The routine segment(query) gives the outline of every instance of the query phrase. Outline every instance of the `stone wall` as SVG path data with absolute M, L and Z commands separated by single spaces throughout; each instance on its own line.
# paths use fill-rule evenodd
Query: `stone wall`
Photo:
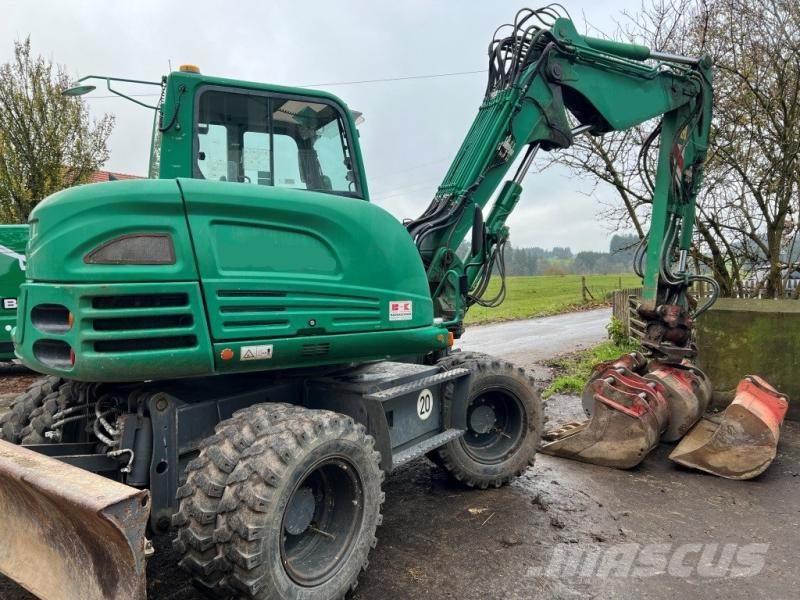
M 733 397 L 736 385 L 743 376 L 749 374 L 759 375 L 790 398 L 789 418 L 800 420 L 800 300 L 720 299 L 710 310 L 699 318 L 696 324 L 699 366 L 709 375 L 714 386 L 713 405 L 723 408 Z

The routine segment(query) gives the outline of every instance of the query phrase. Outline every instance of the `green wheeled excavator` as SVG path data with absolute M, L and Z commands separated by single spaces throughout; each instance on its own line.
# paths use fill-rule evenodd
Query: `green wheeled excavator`
M 64 190 L 42 201 L 31 215 L 26 282 L 21 289 L 15 337 L 16 354 L 27 366 L 52 377 L 29 393 L 2 420 L 0 451 L 0 569 L 42 598 L 144 598 L 148 537 L 172 529 L 181 563 L 201 588 L 220 597 L 329 599 L 341 597 L 356 584 L 381 522 L 383 474 L 427 454 L 463 483 L 480 488 L 505 484 L 532 464 L 542 433 L 542 409 L 532 381 L 522 370 L 494 357 L 449 351 L 471 304 L 496 305 L 504 296 L 486 297 L 491 275 L 503 277 L 503 249 L 509 233 L 505 223 L 520 199 L 521 185 L 536 152 L 568 148 L 578 134 L 597 136 L 661 118 L 646 147 L 657 147 L 650 234 L 636 256 L 645 288 L 640 314 L 647 323 L 647 345 L 662 369 L 692 374 L 691 319 L 707 307 L 692 307 L 685 291 L 698 276 L 687 271 L 697 193 L 702 177 L 712 106 L 710 60 L 652 52 L 648 48 L 581 36 L 570 19 L 551 8 L 519 11 L 513 23 L 498 29 L 489 47 L 488 85 L 479 112 L 434 198 L 421 217 L 402 224 L 370 201 L 354 115 L 340 99 L 326 92 L 212 77 L 187 66 L 152 84 L 160 87 L 151 155 L 152 179 L 95 184 Z M 632 376 L 615 371 L 625 390 L 601 377 L 595 381 L 622 394 L 639 385 Z M 668 390 L 658 379 L 659 400 L 634 394 L 640 404 L 660 404 Z M 471 229 L 471 250 L 464 260 L 455 251 Z M 117 78 L 94 76 L 116 93 Z M 83 82 L 65 93 L 80 94 L 95 88 Z

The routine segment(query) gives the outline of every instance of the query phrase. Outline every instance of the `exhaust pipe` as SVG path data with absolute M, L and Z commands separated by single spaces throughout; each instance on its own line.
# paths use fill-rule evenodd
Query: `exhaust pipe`
M 145 529 L 149 512 L 149 492 L 127 486 L 16 445 L 0 441 L 0 571 L 40 598 L 47 600 L 144 600 L 146 596 L 145 563 Z

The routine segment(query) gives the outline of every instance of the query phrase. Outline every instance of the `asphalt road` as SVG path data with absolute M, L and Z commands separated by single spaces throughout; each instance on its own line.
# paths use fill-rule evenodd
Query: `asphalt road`
M 479 326 L 470 326 L 456 346 L 466 350 L 473 350 L 503 357 L 524 366 L 594 345 L 607 338 L 606 328 L 612 314 L 608 307 L 593 310 L 539 318 Z

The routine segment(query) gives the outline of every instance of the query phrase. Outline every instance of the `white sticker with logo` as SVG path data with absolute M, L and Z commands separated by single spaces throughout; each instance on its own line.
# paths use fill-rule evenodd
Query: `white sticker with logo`
M 433 405 L 433 396 L 431 391 L 426 388 L 421 391 L 418 397 L 417 404 L 417 409 L 418 415 L 421 420 L 425 420 L 429 418 L 432 413 Z
M 242 346 L 240 350 L 240 361 L 263 360 L 272 359 L 273 345 L 255 345 L 253 346 Z
M 409 300 L 402 300 L 398 301 L 389 301 L 389 321 L 403 321 L 412 320 L 413 314 L 413 303 Z

